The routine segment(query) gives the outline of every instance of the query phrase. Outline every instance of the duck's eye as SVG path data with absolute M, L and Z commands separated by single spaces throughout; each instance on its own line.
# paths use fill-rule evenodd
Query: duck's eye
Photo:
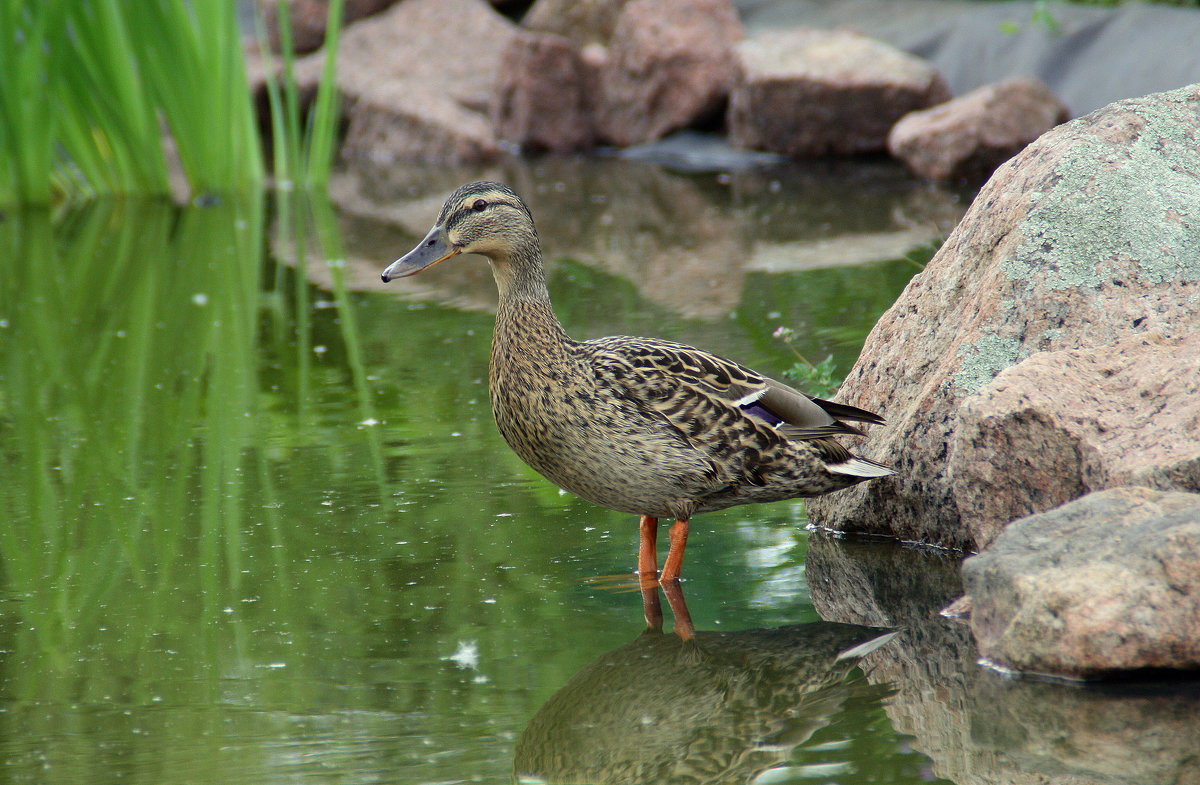
M 473 203 L 472 208 L 474 211 L 479 212 L 483 211 L 487 206 L 488 203 L 482 199 L 478 199 Z

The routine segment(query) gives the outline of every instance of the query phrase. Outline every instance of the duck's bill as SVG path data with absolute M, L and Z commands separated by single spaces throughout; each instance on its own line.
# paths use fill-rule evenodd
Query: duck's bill
M 454 247 L 448 243 L 441 226 L 435 226 L 415 248 L 388 266 L 383 272 L 381 277 L 385 283 L 391 280 L 414 275 L 444 260 L 460 253 L 460 249 Z

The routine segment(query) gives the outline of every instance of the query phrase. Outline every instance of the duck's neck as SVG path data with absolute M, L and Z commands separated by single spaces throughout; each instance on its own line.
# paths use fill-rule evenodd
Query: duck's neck
M 500 293 L 492 351 L 493 365 L 503 356 L 508 363 L 544 362 L 559 358 L 570 340 L 554 313 L 550 300 L 539 248 L 535 238 L 529 243 L 517 247 L 511 255 L 491 260 L 491 267 Z
M 509 254 L 488 259 L 498 288 L 500 303 L 508 301 L 540 301 L 549 303 L 549 297 L 539 244 L 535 236 L 530 236 L 512 248 Z

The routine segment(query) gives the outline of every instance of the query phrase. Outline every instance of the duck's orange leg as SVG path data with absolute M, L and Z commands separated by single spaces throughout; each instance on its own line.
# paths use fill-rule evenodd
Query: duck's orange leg
M 670 546 L 663 570 L 660 576 L 660 582 L 678 581 L 689 531 L 689 519 L 677 519 L 669 530 Z
M 655 580 L 657 574 L 657 561 L 656 548 L 658 528 L 658 519 L 647 515 L 641 515 L 639 527 L 640 537 L 638 561 L 638 574 L 643 579 Z

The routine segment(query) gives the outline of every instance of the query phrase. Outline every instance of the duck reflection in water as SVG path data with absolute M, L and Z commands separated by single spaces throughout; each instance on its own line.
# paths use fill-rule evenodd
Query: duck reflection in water
M 517 783 L 669 784 L 750 783 L 766 771 L 784 766 L 812 735 L 835 720 L 852 697 L 884 698 L 888 689 L 850 676 L 860 658 L 891 641 L 897 632 L 863 626 L 826 622 L 733 632 L 694 631 L 678 584 L 663 587 L 676 618 L 675 635 L 663 634 L 656 582 L 641 587 L 649 628 L 635 640 L 598 658 L 573 676 L 534 716 L 517 742 L 513 773 Z

